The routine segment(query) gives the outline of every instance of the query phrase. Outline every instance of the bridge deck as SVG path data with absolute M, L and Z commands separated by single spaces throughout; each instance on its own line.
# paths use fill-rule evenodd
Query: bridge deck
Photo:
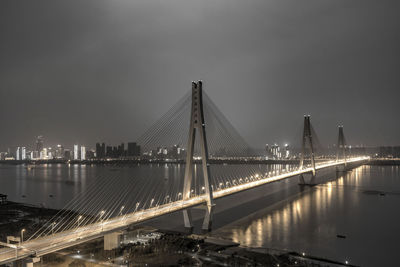
M 127 227 L 130 225 L 151 219 L 173 212 L 181 210 L 201 204 L 206 202 L 206 197 L 202 195 L 185 200 L 181 200 L 140 211 L 116 217 L 100 222 L 47 236 L 42 237 L 24 242 L 15 249 L 11 248 L 6 248 L 0 249 L 0 264 L 4 264 L 10 262 L 33 255 L 40 256 L 82 243 L 100 237 L 104 235 Z M 311 167 L 306 169 L 283 173 L 272 177 L 266 177 L 261 179 L 219 190 L 213 192 L 213 197 L 216 199 L 269 183 L 311 172 Z M 343 165 L 344 161 L 330 161 L 316 165 L 316 170 Z M 362 157 L 349 159 L 348 158 L 347 163 L 353 163 L 365 161 L 368 158 Z

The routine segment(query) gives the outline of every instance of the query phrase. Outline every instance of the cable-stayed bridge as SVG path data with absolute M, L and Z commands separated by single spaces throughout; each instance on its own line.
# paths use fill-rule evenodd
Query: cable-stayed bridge
M 320 146 L 314 130 L 311 125 L 310 116 L 305 116 L 299 165 L 292 165 L 284 169 L 272 171 L 258 164 L 245 164 L 249 158 L 253 161 L 259 157 L 244 140 L 212 101 L 202 90 L 202 82 L 192 83 L 191 93 L 186 95 L 174 106 L 139 139 L 143 156 L 147 160 L 163 158 L 165 160 L 183 158 L 185 166 L 182 175 L 176 174 L 169 183 L 163 184 L 153 177 L 142 177 L 141 184 L 135 179 L 131 179 L 126 182 L 117 175 L 107 174 L 86 190 L 77 196 L 62 210 L 34 233 L 25 241 L 12 244 L 8 242 L 0 243 L 4 248 L 0 249 L 0 264 L 10 262 L 32 256 L 38 257 L 53 252 L 103 236 L 112 243 L 116 240 L 117 232 L 135 224 L 177 211 L 183 210 L 183 222 L 186 228 L 193 228 L 190 208 L 204 204 L 205 214 L 202 228 L 207 231 L 211 229 L 214 200 L 270 183 L 294 177 L 300 177 L 300 185 L 314 185 L 317 171 L 334 167 L 341 171 L 363 164 L 367 158 L 362 156 L 352 157 L 346 154 L 346 144 L 342 127 L 340 125 L 336 156 L 327 157 Z M 219 169 L 209 163 L 213 159 L 222 159 L 229 164 L 230 160 L 236 163 Z M 171 156 L 166 153 L 167 147 L 173 147 Z

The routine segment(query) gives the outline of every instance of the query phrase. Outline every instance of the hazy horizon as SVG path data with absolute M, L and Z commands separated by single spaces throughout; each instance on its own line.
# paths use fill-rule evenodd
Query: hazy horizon
M 204 80 L 204 89 L 238 131 L 253 147 L 262 148 L 265 143 L 296 143 L 300 138 L 304 114 L 311 114 L 313 126 L 324 144 L 337 142 L 337 125 L 343 125 L 348 144 L 369 146 L 400 145 L 399 103 L 400 27 L 398 12 L 400 3 L 396 1 L 231 1 L 156 1 L 152 0 L 124 1 L 91 0 L 83 1 L 15 1 L 0 2 L 0 124 L 0 152 L 15 146 L 33 146 L 37 135 L 44 135 L 46 147 L 62 143 L 66 148 L 78 143 L 93 147 L 97 141 L 112 144 L 134 141 L 182 96 L 190 89 L 192 80 Z

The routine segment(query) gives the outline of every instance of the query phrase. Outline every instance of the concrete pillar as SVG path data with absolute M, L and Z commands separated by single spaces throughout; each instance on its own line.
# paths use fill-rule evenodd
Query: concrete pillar
M 311 172 L 311 176 L 309 182 L 306 182 L 306 180 L 304 176 L 307 174 L 301 174 L 299 177 L 299 185 L 306 185 L 311 186 L 316 185 L 316 177 L 314 173 L 315 172 Z
M 192 220 L 191 210 L 189 209 L 185 209 L 184 211 L 183 209 L 184 223 L 185 228 L 186 228 L 191 232 L 193 231 L 193 227 Z
M 202 229 L 204 232 L 208 232 L 211 231 L 212 220 L 213 208 L 214 205 L 209 205 L 207 204 L 205 208 L 205 216 L 203 222 Z
M 111 250 L 115 249 L 119 247 L 121 241 L 121 237 L 122 233 L 120 232 L 113 232 L 115 233 L 106 234 L 104 237 L 104 250 Z
M 32 257 L 34 258 L 29 258 L 25 260 L 24 261 L 23 266 L 26 267 L 32 267 L 35 265 L 33 264 L 41 261 L 41 258 L 39 257 Z

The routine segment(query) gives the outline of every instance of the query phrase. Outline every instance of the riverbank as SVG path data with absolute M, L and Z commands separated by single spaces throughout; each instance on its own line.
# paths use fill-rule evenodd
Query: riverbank
M 79 160 L 54 159 L 46 160 L 0 160 L 0 165 L 26 165 L 27 169 L 34 169 L 38 165 L 54 164 L 75 165 L 84 165 L 117 166 L 141 165 L 156 164 L 185 164 L 185 160 L 181 159 L 115 159 L 109 158 L 111 159 L 101 159 Z M 209 164 L 222 165 L 239 165 L 243 164 L 250 165 L 255 165 L 260 164 L 267 165 L 280 164 L 299 165 L 299 159 L 275 159 L 255 158 L 233 159 L 221 159 L 213 158 L 209 160 Z M 400 165 L 400 159 L 396 158 L 372 158 L 364 164 L 369 165 L 380 165 L 384 166 L 391 165 L 397 166 Z M 201 164 L 201 160 L 194 160 L 194 164 Z M 328 159 L 316 159 L 316 162 L 322 162 Z M 304 164 L 308 164 L 307 160 Z
M 385 159 L 372 159 L 366 164 L 369 165 L 378 165 L 385 166 L 396 165 L 400 165 L 400 159 L 396 158 L 389 158 Z
M 0 241 L 6 242 L 7 236 L 21 237 L 21 232 L 24 228 L 23 235 L 27 238 L 31 236 L 31 235 L 41 227 L 55 215 L 59 212 L 59 210 L 46 208 L 44 207 L 7 201 L 6 203 L 0 205 Z
M 135 242 L 120 242 L 123 244 L 119 248 L 109 251 L 104 251 L 102 247 L 102 238 L 58 252 L 48 255 L 43 258 L 42 266 L 52 266 L 56 267 L 77 266 L 166 266 L 313 266 L 317 267 L 329 264 L 342 264 L 331 261 L 309 256 L 301 255 L 295 252 L 275 251 L 269 251 L 256 248 L 249 248 L 241 247 L 240 244 L 228 240 L 211 238 L 201 235 L 190 235 L 178 232 L 155 230 L 159 238 L 150 239 L 148 242 L 138 242 L 142 238 L 138 235 L 134 237 Z M 131 230 L 131 232 L 146 232 L 142 235 L 148 235 L 149 229 L 136 228 Z M 129 236 L 129 231 L 121 238 L 125 241 Z
M 121 238 L 121 247 L 110 251 L 103 250 L 103 238 L 101 238 L 44 256 L 41 262 L 42 266 L 128 266 L 156 266 L 163 265 L 196 266 L 200 265 L 211 266 L 223 265 L 228 266 L 308 266 L 312 263 L 317 267 L 329 263 L 340 264 L 332 261 L 288 251 L 260 248 L 243 247 L 238 243 L 226 239 L 211 237 L 207 235 L 192 235 L 174 231 L 153 229 L 153 228 L 145 226 L 133 226 L 126 230 Z M 24 233 L 26 238 L 33 234 L 38 229 L 46 224 L 59 210 L 19 203 L 9 202 L 0 206 L 0 240 L 5 241 L 7 236 L 21 237 L 21 230 L 25 228 Z
M 100 159 L 78 160 L 55 159 L 43 160 L 0 160 L 0 164 L 17 165 L 26 165 L 30 168 L 34 168 L 35 165 L 54 164 L 88 165 L 128 165 L 151 164 L 185 164 L 185 160 L 181 159 L 156 159 L 138 158 L 134 159 L 128 158 L 121 158 L 116 159 L 112 158 L 105 159 Z M 228 164 L 242 164 L 251 165 L 264 164 L 268 165 L 275 164 L 289 164 L 293 165 L 295 164 L 299 164 L 299 159 L 265 159 L 265 157 L 260 157 L 252 158 L 247 158 L 234 159 L 230 159 L 212 158 L 208 160 L 209 164 L 221 165 Z M 194 163 L 197 164 L 202 164 L 201 160 L 195 158 Z M 320 162 L 327 160 L 328 159 L 319 159 L 318 157 L 315 161 Z M 304 163 L 308 163 L 307 159 Z

